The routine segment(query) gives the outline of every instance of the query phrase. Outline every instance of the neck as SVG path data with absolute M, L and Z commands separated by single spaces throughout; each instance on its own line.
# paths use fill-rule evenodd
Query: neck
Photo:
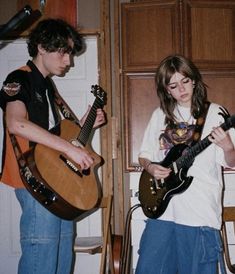
M 179 108 L 180 107 L 182 107 L 186 109 L 186 108 L 190 109 L 188 108 L 190 107 L 186 106 L 179 105 L 177 103 L 176 108 L 178 115 L 183 122 L 188 123 L 189 123 L 192 118 L 192 116 L 191 112 L 190 112 L 188 117 L 184 117 L 186 116 L 182 114 Z
M 47 78 L 45 77 L 49 76 L 49 72 L 45 69 L 41 61 L 40 62 L 40 57 L 37 57 L 32 60 L 32 61 L 39 71 L 40 71 L 44 78 Z

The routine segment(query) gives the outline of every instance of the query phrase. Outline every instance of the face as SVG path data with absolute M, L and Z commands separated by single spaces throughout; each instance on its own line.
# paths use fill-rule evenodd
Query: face
M 39 46 L 39 50 L 37 58 L 35 59 L 35 63 L 40 71 L 43 75 L 45 77 L 49 75 L 54 75 L 59 76 L 63 74 L 71 64 L 71 53 L 65 52 L 63 50 L 59 50 L 55 52 L 48 52 L 44 49 Z M 71 39 L 68 44 L 73 48 L 73 43 Z
M 167 87 L 167 92 L 176 100 L 178 104 L 182 106 L 189 107 L 191 106 L 191 101 L 193 93 L 193 82 L 190 78 L 186 77 L 180 73 L 176 72 L 171 78 L 169 83 Z

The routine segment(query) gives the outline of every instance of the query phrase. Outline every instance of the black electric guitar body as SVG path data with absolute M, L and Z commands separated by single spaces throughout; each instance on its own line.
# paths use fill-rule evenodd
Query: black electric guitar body
M 164 179 L 158 180 L 151 175 L 145 170 L 141 173 L 139 184 L 139 200 L 141 204 L 143 212 L 147 217 L 152 218 L 158 218 L 163 214 L 167 207 L 171 199 L 174 195 L 179 194 L 186 190 L 190 185 L 194 177 L 187 177 L 187 172 L 194 160 L 196 156 L 209 146 L 212 143 L 208 140 L 209 135 L 202 140 L 196 143 L 194 146 L 190 147 L 184 144 L 180 144 L 173 147 L 169 152 L 164 160 L 159 164 L 165 167 L 169 167 L 171 171 L 170 175 Z M 222 125 L 219 125 L 226 131 L 235 125 L 235 115 L 228 117 Z

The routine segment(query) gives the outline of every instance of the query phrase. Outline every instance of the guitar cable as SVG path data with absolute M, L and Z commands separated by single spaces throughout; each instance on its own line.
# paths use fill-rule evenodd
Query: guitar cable
M 131 253 L 131 228 L 130 224 L 131 222 L 131 218 L 133 213 L 137 208 L 141 207 L 141 204 L 136 204 L 132 206 L 128 211 L 126 219 L 125 226 L 123 241 L 123 246 L 121 254 L 120 274 L 129 274 L 130 272 L 130 262 L 129 264 Z

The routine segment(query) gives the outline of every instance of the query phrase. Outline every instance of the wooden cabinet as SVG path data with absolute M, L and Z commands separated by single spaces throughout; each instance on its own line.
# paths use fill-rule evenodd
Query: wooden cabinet
M 122 5 L 122 52 L 123 70 L 128 71 L 138 71 L 142 70 L 145 71 L 154 70 L 161 59 L 173 52 L 181 52 L 180 43 L 181 37 L 178 35 L 180 31 L 180 15 L 178 11 L 179 7 L 177 1 L 172 0 L 170 1 L 163 1 L 141 2 L 131 3 Z
M 235 67 L 235 50 L 234 46 L 235 42 L 235 27 L 234 23 L 235 15 L 235 1 L 212 1 L 206 0 L 202 1 L 194 0 L 188 0 L 186 1 L 182 1 L 182 29 L 183 53 L 191 58 L 196 63 L 199 68 L 206 70 L 213 71 L 217 70 L 234 71 Z
M 139 171 L 140 169 L 138 162 L 138 153 L 146 124 L 154 108 L 158 106 L 159 102 L 156 94 L 154 80 L 154 73 L 160 61 L 168 55 L 178 53 L 182 54 L 190 58 L 197 65 L 201 72 L 208 87 L 208 96 L 209 100 L 224 105 L 231 113 L 235 113 L 235 104 L 233 97 L 235 86 L 235 26 L 234 22 L 235 18 L 235 0 L 226 1 L 212 0 L 157 0 L 153 1 L 140 1 L 129 3 L 123 3 L 121 6 L 121 33 L 122 47 L 121 54 L 122 90 L 124 106 L 125 153 L 126 170 L 131 171 Z

